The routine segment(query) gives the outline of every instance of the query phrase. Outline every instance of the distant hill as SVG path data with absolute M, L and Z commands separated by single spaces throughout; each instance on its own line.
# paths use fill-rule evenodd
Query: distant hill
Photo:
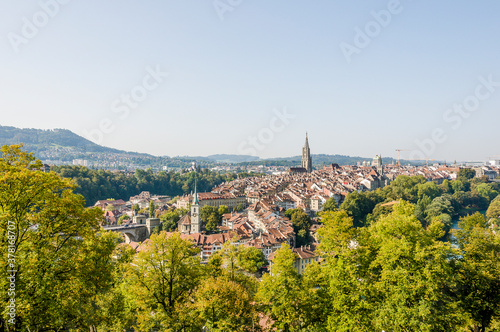
M 43 130 L 39 129 L 23 129 L 7 126 L 0 126 L 0 145 L 8 145 L 24 143 L 24 150 L 32 153 L 39 159 L 45 162 L 60 164 L 67 164 L 76 159 L 87 160 L 88 164 L 98 168 L 106 168 L 151 167 L 155 169 L 159 169 L 164 166 L 178 168 L 190 167 L 193 161 L 203 167 L 209 167 L 218 164 L 229 164 L 245 166 L 253 165 L 276 166 L 295 166 L 300 164 L 301 156 L 296 156 L 283 158 L 261 159 L 257 156 L 225 154 L 216 154 L 205 157 L 197 156 L 193 157 L 189 156 L 171 158 L 167 156 L 159 157 L 144 153 L 129 152 L 99 145 L 66 129 Z M 356 157 L 341 155 L 312 154 L 313 165 L 320 166 L 335 163 L 342 165 L 354 165 L 360 162 L 373 160 L 372 158 Z M 392 158 L 383 158 L 384 163 L 389 164 L 396 161 Z M 401 160 L 402 163 L 408 164 L 408 161 Z
M 23 150 L 34 153 L 35 157 L 45 162 L 60 164 L 66 164 L 71 162 L 76 159 L 81 159 L 87 161 L 89 165 L 94 165 L 97 167 L 112 168 L 121 165 L 131 164 L 139 166 L 156 165 L 161 164 L 161 158 L 142 153 L 128 152 L 99 145 L 66 129 L 59 129 L 47 130 L 28 128 L 30 129 L 23 129 L 7 126 L 0 126 L 0 145 L 24 144 Z
M 80 136 L 67 129 L 55 129 L 51 130 L 33 129 L 22 129 L 14 127 L 4 126 L 0 126 L 0 145 L 8 145 L 24 143 L 24 147 L 27 151 L 34 152 L 44 151 L 53 147 L 62 147 L 73 148 L 82 152 L 120 153 L 127 153 L 124 151 L 106 147 L 96 144 L 91 141 Z
M 340 155 L 316 154 L 311 155 L 313 165 L 318 166 L 322 166 L 334 163 L 341 165 L 355 165 L 359 162 L 368 161 L 372 161 L 374 157 L 370 158 L 353 156 Z M 255 161 L 243 162 L 239 164 L 243 165 L 255 165 L 278 166 L 292 166 L 299 165 L 301 161 L 302 156 L 295 156 L 291 157 L 263 159 Z M 383 164 L 390 164 L 398 162 L 392 158 L 383 158 Z M 406 164 L 409 162 L 401 159 L 401 162 Z
M 198 160 L 203 160 L 215 162 L 220 163 L 225 163 L 232 164 L 236 163 L 256 161 L 260 160 L 260 158 L 256 156 L 246 155 L 223 154 L 215 154 L 204 157 L 202 156 L 191 156 L 175 157 L 178 158 Z

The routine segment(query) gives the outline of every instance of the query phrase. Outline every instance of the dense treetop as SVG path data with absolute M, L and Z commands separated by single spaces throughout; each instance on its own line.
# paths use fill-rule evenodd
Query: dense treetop
M 62 177 L 73 179 L 77 186 L 75 192 L 83 195 L 86 201 L 87 205 L 93 205 L 96 201 L 109 198 L 122 199 L 127 200 L 143 191 L 148 191 L 152 194 L 174 196 L 187 194 L 194 191 L 195 181 L 195 175 L 197 180 L 197 187 L 199 192 L 209 191 L 215 186 L 227 181 L 230 181 L 236 178 L 236 174 L 231 173 L 221 174 L 204 169 L 197 173 L 193 172 L 189 172 L 181 173 L 172 171 L 168 172 L 162 171 L 156 173 L 151 170 L 147 170 L 137 169 L 132 175 L 122 172 L 115 172 L 111 171 L 90 169 L 82 166 L 59 166 L 52 169 Z
M 2 148 L 0 163 L 0 307 L 0 331 L 116 331 L 131 330 L 148 332 L 159 331 L 290 331 L 472 331 L 476 332 L 498 331 L 500 324 L 500 251 L 498 186 L 483 179 L 462 177 L 458 180 L 437 185 L 418 179 L 399 178 L 391 186 L 373 192 L 352 194 L 339 209 L 333 204 L 319 216 L 323 227 L 318 230 L 320 262 L 311 262 L 302 276 L 293 266 L 297 257 L 286 244 L 276 251 L 272 262 L 266 262 L 263 252 L 255 248 L 227 243 L 206 262 L 200 262 L 200 249 L 177 233 L 160 232 L 151 236 L 137 253 L 113 234 L 100 229 L 102 211 L 85 207 L 82 197 L 74 193 L 74 183 L 55 174 L 40 171 L 41 163 L 15 146 Z M 298 231 L 305 230 L 311 224 L 300 209 L 288 212 Z M 15 269 L 15 319 L 9 324 L 11 297 L 10 269 Z M 461 216 L 458 229 L 449 231 L 454 237 L 444 237 L 449 228 L 447 216 Z M 257 274 L 265 265 L 270 265 L 270 273 L 261 277 Z M 216 216 L 227 211 L 205 211 Z M 177 215 L 168 215 L 164 220 L 176 219 Z M 487 210 L 486 217 L 476 209 Z

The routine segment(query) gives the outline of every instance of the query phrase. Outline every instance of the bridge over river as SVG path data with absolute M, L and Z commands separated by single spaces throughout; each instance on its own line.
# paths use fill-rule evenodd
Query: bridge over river
M 103 229 L 109 231 L 122 233 L 125 237 L 125 243 L 136 242 L 141 242 L 149 238 L 151 234 L 154 227 L 160 226 L 160 219 L 156 218 L 148 218 L 145 223 L 134 223 L 125 225 L 107 226 L 103 226 Z

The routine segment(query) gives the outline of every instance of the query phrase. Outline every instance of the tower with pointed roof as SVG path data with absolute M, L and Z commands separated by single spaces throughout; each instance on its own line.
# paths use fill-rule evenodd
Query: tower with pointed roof
M 190 215 L 191 223 L 191 229 L 190 234 L 196 233 L 200 233 L 201 232 L 202 224 L 200 216 L 200 209 L 198 196 L 197 191 L 197 187 L 196 178 L 195 181 L 195 189 L 191 206 L 191 217 Z
M 372 165 L 372 166 L 376 167 L 377 171 L 380 175 L 383 175 L 383 163 L 381 155 L 376 155 L 373 160 Z
M 308 172 L 312 172 L 312 160 L 310 154 L 310 150 L 308 140 L 308 136 L 306 131 L 306 133 L 305 144 L 302 150 L 302 158 L 301 167 L 305 169 Z

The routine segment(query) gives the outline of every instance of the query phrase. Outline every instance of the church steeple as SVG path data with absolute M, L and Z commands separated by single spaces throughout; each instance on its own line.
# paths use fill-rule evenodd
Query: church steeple
M 193 200 L 192 204 L 195 205 L 199 205 L 199 201 L 197 191 L 197 180 L 195 176 L 195 188 L 193 198 Z
M 312 172 L 312 160 L 310 154 L 310 150 L 308 140 L 308 135 L 306 131 L 306 133 L 305 144 L 302 150 L 302 158 L 301 167 L 303 168 L 308 172 Z
M 192 234 L 201 232 L 202 224 L 202 222 L 200 216 L 200 211 L 199 200 L 197 191 L 197 187 L 196 176 L 195 179 L 195 190 L 194 192 L 193 199 L 191 207 L 191 216 L 190 214 L 191 226 L 190 233 Z

